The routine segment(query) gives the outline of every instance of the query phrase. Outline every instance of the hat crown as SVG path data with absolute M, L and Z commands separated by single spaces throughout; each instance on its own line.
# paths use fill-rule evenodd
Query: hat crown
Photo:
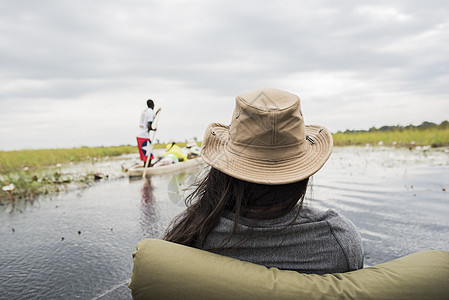
M 301 111 L 300 100 L 296 95 L 276 89 L 259 89 L 242 94 L 236 97 L 236 105 L 230 126 L 218 123 L 211 123 L 206 130 L 202 145 L 201 155 L 204 161 L 212 167 L 238 179 L 263 184 L 284 184 L 299 181 L 312 175 L 318 171 L 328 159 L 332 151 L 332 136 L 326 128 L 318 125 L 305 125 Z
M 305 139 L 305 130 L 304 119 L 301 112 L 300 99 L 297 95 L 281 90 L 269 88 L 265 88 L 244 93 L 236 97 L 236 105 L 231 123 L 230 134 L 230 143 L 242 146 L 246 145 L 253 149 L 259 147 L 275 147 L 295 145 L 302 143 Z

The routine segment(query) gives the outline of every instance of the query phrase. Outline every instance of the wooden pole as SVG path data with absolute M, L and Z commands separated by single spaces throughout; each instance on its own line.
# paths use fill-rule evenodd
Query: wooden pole
M 150 159 L 153 148 L 153 146 L 155 135 L 157 130 L 154 130 L 153 135 L 150 146 L 149 151 L 147 151 L 147 159 L 145 163 L 144 172 L 143 170 L 142 178 L 145 179 L 146 177 L 146 173 Z M 157 125 L 159 120 L 160 110 L 159 112 L 156 116 L 156 119 L 154 128 L 157 129 Z

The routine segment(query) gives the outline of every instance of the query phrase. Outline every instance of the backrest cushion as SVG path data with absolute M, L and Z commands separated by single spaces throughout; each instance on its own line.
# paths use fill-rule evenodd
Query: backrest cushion
M 134 263 L 130 285 L 134 299 L 301 299 L 449 299 L 449 253 L 445 251 L 431 250 L 413 254 L 375 266 L 351 272 L 320 275 L 306 274 L 274 268 L 269 268 L 185 246 L 157 239 L 147 239 L 138 243 L 137 250 L 133 255 Z

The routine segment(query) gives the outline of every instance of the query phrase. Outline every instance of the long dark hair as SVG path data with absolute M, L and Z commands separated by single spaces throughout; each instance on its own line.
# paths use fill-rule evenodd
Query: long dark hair
M 212 167 L 204 178 L 196 184 L 196 188 L 185 200 L 187 209 L 173 220 L 168 228 L 164 238 L 165 240 L 189 246 L 200 248 L 204 245 L 208 235 L 217 224 L 221 216 L 227 212 L 232 212 L 234 216 L 234 225 L 225 242 L 219 248 L 223 247 L 229 242 L 237 227 L 239 216 L 254 219 L 272 219 L 280 217 L 293 210 L 299 201 L 299 208 L 296 217 L 298 217 L 307 188 L 308 178 L 297 182 L 279 185 L 267 185 L 248 182 L 230 176 Z

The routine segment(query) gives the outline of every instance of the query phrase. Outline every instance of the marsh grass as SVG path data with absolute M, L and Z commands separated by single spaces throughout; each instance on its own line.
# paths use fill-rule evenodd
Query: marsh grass
M 62 172 L 59 166 L 63 164 L 80 162 L 85 161 L 96 161 L 104 158 L 137 152 L 137 146 L 117 146 L 115 147 L 96 147 L 92 148 L 84 147 L 79 148 L 57 149 L 22 150 L 18 151 L 0 151 L 0 186 L 5 186 L 11 184 L 15 187 L 12 193 L 14 199 L 6 192 L 0 191 L 0 202 L 12 201 L 18 198 L 32 198 L 36 195 L 41 194 L 46 194 L 65 190 L 67 186 L 76 184 L 81 185 L 89 184 L 95 180 L 95 176 L 93 172 L 80 174 L 66 174 Z
M 77 148 L 57 149 L 20 150 L 18 151 L 0 151 L 0 174 L 4 174 L 15 171 L 22 170 L 23 168 L 27 168 L 31 169 L 46 166 L 54 165 L 69 162 L 73 162 L 88 161 L 97 158 L 101 158 L 109 156 L 117 156 L 125 154 L 138 152 L 136 146 L 118 146 L 116 147 L 96 147 L 92 148 L 86 147 Z
M 367 145 L 365 144 L 378 145 L 381 141 L 383 145 L 404 147 L 419 146 L 425 146 L 438 147 L 449 146 L 449 128 L 433 127 L 428 128 L 396 129 L 397 130 L 379 131 L 351 132 L 341 132 L 333 134 L 334 144 L 336 146 L 359 145 Z
M 4 193 L 0 196 L 0 202 L 14 201 L 16 199 L 33 199 L 35 195 L 59 192 L 66 189 L 67 185 L 80 181 L 67 177 L 56 172 L 47 174 L 42 172 L 31 175 L 24 172 L 12 172 L 0 177 L 0 185 L 4 186 L 13 183 L 14 189 L 12 193 L 13 197 L 11 195 Z M 88 181 L 84 182 L 88 184 Z
M 0 190 L 0 203 L 22 198 L 31 199 L 36 195 L 58 192 L 65 190 L 71 186 L 83 186 L 92 184 L 96 180 L 94 172 L 69 173 L 61 171 L 61 165 L 65 167 L 71 163 L 75 164 L 81 162 L 95 162 L 111 157 L 134 153 L 137 155 L 138 151 L 136 146 L 126 145 L 128 146 L 104 147 L 95 147 L 91 148 L 87 147 L 76 148 L 58 149 L 21 150 L 17 151 L 0 151 L 0 188 L 11 184 L 15 185 L 12 193 Z M 154 149 L 164 149 L 167 144 L 155 144 Z M 179 147 L 184 147 L 186 143 L 178 143 Z

